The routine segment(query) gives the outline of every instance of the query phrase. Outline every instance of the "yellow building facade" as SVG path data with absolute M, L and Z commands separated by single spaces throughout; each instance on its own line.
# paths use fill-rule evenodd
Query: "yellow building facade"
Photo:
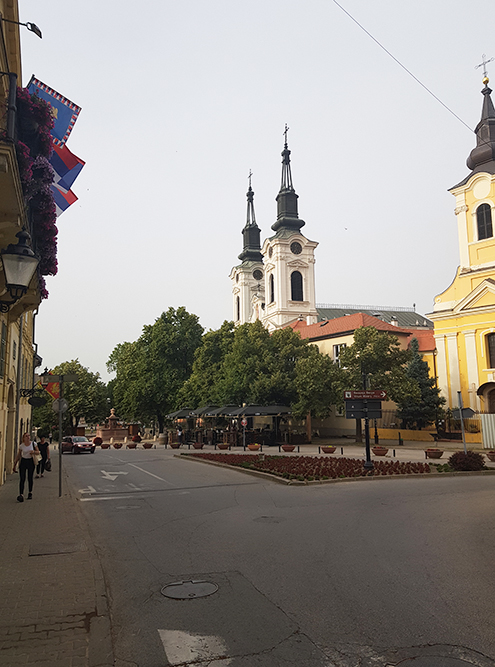
M 458 407 L 458 391 L 462 394 L 463 405 L 478 412 L 495 413 L 495 239 L 494 235 L 495 217 L 495 112 L 486 76 L 484 81 L 482 117 L 476 128 L 477 143 L 466 162 L 471 172 L 466 178 L 450 190 L 455 198 L 455 212 L 457 220 L 460 260 L 456 275 L 450 286 L 435 298 L 433 313 L 427 316 L 434 322 L 434 332 L 436 347 L 436 371 L 440 388 L 447 401 L 447 407 Z
M 5 312 L 0 312 L 0 484 L 4 483 L 6 475 L 12 472 L 13 461 L 21 435 L 21 431 L 31 431 L 31 408 L 26 397 L 21 397 L 21 389 L 32 389 L 34 368 L 38 360 L 33 344 L 34 313 L 40 302 L 40 290 L 36 274 L 26 293 Z M 0 114 L 0 251 L 17 242 L 16 234 L 24 228 L 29 229 L 19 170 L 13 133 L 12 112 L 9 103 L 9 92 L 17 85 L 21 86 L 21 60 L 17 0 L 0 0 Z M 0 301 L 8 299 L 3 265 L 0 261 Z

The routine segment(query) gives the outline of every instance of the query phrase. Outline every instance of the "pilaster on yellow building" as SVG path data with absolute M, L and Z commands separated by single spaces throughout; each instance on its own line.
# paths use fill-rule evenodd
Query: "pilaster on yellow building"
M 455 212 L 458 230 L 460 261 L 455 278 L 449 287 L 435 298 L 434 312 L 428 316 L 434 321 L 434 331 L 436 346 L 436 366 L 440 388 L 450 407 L 458 407 L 458 391 L 462 393 L 463 404 L 478 412 L 495 413 L 495 242 L 494 231 L 495 197 L 495 110 L 491 97 L 491 90 L 488 86 L 489 80 L 484 77 L 483 102 L 481 119 L 476 128 L 477 144 L 466 161 L 470 172 L 465 179 L 450 189 L 455 198 Z

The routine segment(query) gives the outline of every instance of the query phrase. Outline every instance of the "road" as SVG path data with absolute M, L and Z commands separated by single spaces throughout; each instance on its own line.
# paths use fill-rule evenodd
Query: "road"
M 69 483 L 78 496 L 102 562 L 109 592 L 117 667 L 164 667 L 168 665 L 204 665 L 224 667 L 393 667 L 495 666 L 495 636 L 493 628 L 495 529 L 495 477 L 477 476 L 352 482 L 306 487 L 291 487 L 230 470 L 179 459 L 169 449 L 135 450 L 97 450 L 95 454 L 63 455 Z M 167 597 L 160 591 L 170 583 L 193 580 L 209 581 L 219 589 L 211 595 L 180 600 Z

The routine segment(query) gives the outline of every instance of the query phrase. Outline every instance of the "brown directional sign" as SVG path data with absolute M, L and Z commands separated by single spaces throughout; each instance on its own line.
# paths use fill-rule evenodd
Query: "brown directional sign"
M 386 400 L 387 396 L 386 392 L 383 390 L 345 390 L 344 393 L 344 400 L 382 400 Z
M 382 417 L 381 404 L 381 400 L 370 400 L 366 399 L 360 400 L 352 400 L 348 398 L 345 400 L 346 416 L 347 419 L 362 419 L 367 417 L 370 419 L 378 419 Z

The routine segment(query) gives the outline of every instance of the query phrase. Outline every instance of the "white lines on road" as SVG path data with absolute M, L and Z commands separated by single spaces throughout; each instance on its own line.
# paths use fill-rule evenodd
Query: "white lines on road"
M 159 629 L 158 632 L 166 654 L 167 659 L 170 665 L 186 665 L 191 664 L 206 663 L 210 666 L 220 666 L 225 667 L 232 662 L 230 658 L 226 658 L 227 648 L 222 638 L 216 636 L 196 635 L 184 631 Z
M 174 484 L 140 467 L 134 464 L 128 464 L 131 466 L 155 478 L 168 484 L 172 486 L 174 486 Z
M 88 486 L 88 487 L 84 489 L 79 489 L 79 493 L 81 494 L 92 493 L 96 493 L 96 489 L 93 487 L 89 485 Z
M 109 472 L 102 470 L 101 471 L 103 478 L 114 482 L 118 475 L 126 475 L 129 473 L 127 472 L 122 472 L 124 471 L 116 472 Z
M 91 497 L 79 498 L 80 502 L 99 501 L 116 500 L 120 500 L 126 498 L 132 498 L 134 499 L 140 496 L 136 496 L 135 493 L 129 494 L 121 494 L 114 496 L 105 496 Z

